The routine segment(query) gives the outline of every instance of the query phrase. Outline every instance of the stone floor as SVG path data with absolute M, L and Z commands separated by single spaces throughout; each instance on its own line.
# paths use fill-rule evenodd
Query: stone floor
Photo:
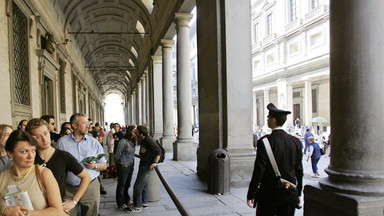
M 159 169 L 178 197 L 185 206 L 191 215 L 201 216 L 206 215 L 255 215 L 255 210 L 250 208 L 246 204 L 246 198 L 247 188 L 231 188 L 229 193 L 225 195 L 214 195 L 207 193 L 207 184 L 199 180 L 196 173 L 196 161 L 188 162 L 171 161 L 172 155 L 167 153 L 165 162 L 159 165 Z M 99 214 L 103 216 L 136 215 L 149 215 L 166 216 L 181 215 L 174 204 L 172 200 L 163 186 L 160 181 L 160 201 L 149 203 L 149 208 L 137 213 L 126 213 L 117 209 L 115 201 L 115 191 L 117 183 L 117 179 L 103 179 L 102 182 L 107 191 L 107 195 L 102 195 Z M 304 157 L 303 161 L 304 171 L 304 184 L 315 183 L 320 179 L 313 177 L 310 161 L 306 162 Z M 324 170 L 328 165 L 330 160 L 328 155 L 324 155 L 318 164 L 319 168 L 320 177 L 327 176 Z M 296 211 L 296 216 L 303 216 L 303 209 Z M 135 180 L 138 168 L 136 168 L 132 180 L 133 186 Z M 132 195 L 132 187 L 129 190 L 129 194 Z M 136 166 L 140 163 L 137 158 Z

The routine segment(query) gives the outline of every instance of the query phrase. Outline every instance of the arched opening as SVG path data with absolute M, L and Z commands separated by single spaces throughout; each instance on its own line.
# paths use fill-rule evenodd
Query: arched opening
M 104 116 L 106 124 L 108 124 L 108 128 L 111 122 L 115 123 L 119 123 L 120 125 L 124 125 L 126 124 L 125 119 L 123 107 L 123 100 L 120 95 L 116 94 L 109 94 L 105 99 L 104 101 L 105 105 L 105 112 Z

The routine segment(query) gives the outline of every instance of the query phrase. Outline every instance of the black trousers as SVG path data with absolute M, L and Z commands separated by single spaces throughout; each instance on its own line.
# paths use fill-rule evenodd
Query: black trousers
M 257 206 L 256 216 L 294 216 L 295 212 L 295 205 L 289 204 L 285 204 L 279 205 L 271 203 L 269 204 L 263 203 L 261 206 L 259 202 Z

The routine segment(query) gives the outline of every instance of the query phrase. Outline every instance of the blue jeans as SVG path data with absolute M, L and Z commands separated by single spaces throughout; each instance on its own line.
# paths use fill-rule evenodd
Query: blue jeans
M 133 205 L 136 207 L 142 207 L 143 202 L 144 203 L 147 203 L 148 197 L 148 179 L 150 168 L 149 166 L 139 166 L 139 170 L 137 176 L 134 186 L 133 193 Z
M 316 174 L 318 170 L 318 169 L 317 165 L 320 159 L 320 157 L 311 157 L 311 161 L 313 173 Z
M 130 198 L 128 192 L 129 187 L 130 187 L 132 176 L 134 170 L 134 166 L 133 164 L 126 167 L 125 167 L 121 165 L 117 165 L 118 177 L 118 183 L 116 189 L 116 202 L 118 206 L 118 207 L 122 206 L 130 201 Z

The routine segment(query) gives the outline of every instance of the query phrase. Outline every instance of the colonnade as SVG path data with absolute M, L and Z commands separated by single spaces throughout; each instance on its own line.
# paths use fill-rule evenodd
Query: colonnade
M 167 152 L 173 152 L 173 156 L 175 160 L 196 160 L 196 153 L 197 143 L 193 141 L 191 131 L 192 131 L 191 88 L 190 58 L 189 49 L 190 44 L 189 33 L 189 23 L 192 17 L 191 13 L 177 13 L 175 16 L 176 29 L 178 38 L 177 41 L 177 121 L 177 125 L 174 119 L 174 87 L 172 63 L 172 48 L 175 43 L 173 39 L 161 39 L 161 46 L 162 56 L 151 56 L 153 67 L 145 72 L 138 83 L 135 91 L 128 100 L 128 122 L 138 124 L 149 123 L 150 133 L 155 139 L 159 139 Z M 177 128 L 177 137 L 175 132 Z

